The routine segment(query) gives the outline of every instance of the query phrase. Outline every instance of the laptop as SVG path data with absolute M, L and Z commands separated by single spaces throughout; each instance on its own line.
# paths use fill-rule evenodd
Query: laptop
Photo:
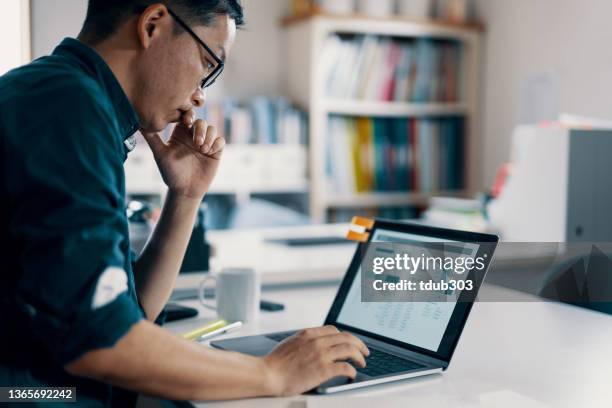
M 329 380 L 311 391 L 321 394 L 327 394 L 443 372 L 449 365 L 479 288 L 483 281 L 498 240 L 497 236 L 493 235 L 438 228 L 418 224 L 379 220 L 375 220 L 366 242 L 360 243 L 340 286 L 324 324 L 336 326 L 339 330 L 349 332 L 361 339 L 370 349 L 365 368 L 356 366 L 358 376 L 354 379 L 340 377 Z M 362 288 L 361 269 L 365 248 L 380 243 L 401 244 L 402 249 L 411 248 L 417 253 L 423 253 L 431 249 L 434 242 L 476 258 L 484 259 L 484 265 L 477 273 L 474 267 L 464 275 L 466 280 L 471 278 L 475 287 L 469 294 L 464 290 L 455 294 L 454 301 L 426 301 L 362 302 L 361 293 Z M 216 348 L 260 356 L 268 354 L 277 344 L 298 331 L 298 330 L 219 340 L 210 343 Z

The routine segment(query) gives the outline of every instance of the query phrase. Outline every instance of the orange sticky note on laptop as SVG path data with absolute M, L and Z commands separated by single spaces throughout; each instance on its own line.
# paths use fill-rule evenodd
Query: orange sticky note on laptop
M 370 232 L 374 225 L 374 220 L 362 217 L 355 216 L 352 219 L 350 228 L 347 234 L 346 238 L 353 241 L 362 242 L 367 242 L 369 238 Z

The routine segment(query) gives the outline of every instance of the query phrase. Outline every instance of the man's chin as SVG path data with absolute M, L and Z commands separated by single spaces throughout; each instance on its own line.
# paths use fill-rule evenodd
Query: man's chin
M 169 122 L 165 121 L 159 121 L 154 123 L 142 124 L 141 127 L 141 132 L 150 133 L 157 133 L 163 131 L 169 124 Z

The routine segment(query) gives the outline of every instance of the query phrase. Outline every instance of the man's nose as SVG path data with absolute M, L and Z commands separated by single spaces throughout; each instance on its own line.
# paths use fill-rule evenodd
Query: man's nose
M 198 88 L 194 93 L 192 96 L 192 102 L 193 106 L 199 108 L 204 106 L 205 100 L 205 93 L 202 89 Z

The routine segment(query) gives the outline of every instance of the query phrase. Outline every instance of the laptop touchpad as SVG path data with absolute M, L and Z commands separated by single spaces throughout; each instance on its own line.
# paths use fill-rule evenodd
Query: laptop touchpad
M 268 354 L 278 343 L 264 336 L 249 336 L 247 337 L 242 337 L 231 339 L 220 340 L 211 342 L 211 345 L 216 348 L 235 351 L 255 356 L 263 356 Z

